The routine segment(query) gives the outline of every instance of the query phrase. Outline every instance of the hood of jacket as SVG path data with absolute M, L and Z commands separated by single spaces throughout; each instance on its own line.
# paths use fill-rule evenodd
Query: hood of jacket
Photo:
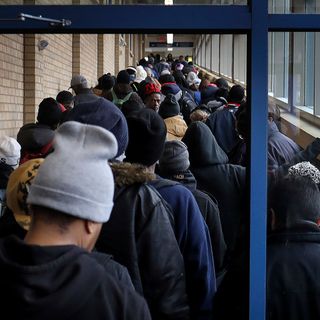
M 186 144 L 188 148 L 191 167 L 195 167 L 211 165 L 224 164 L 228 164 L 228 158 L 226 154 L 218 144 L 216 140 L 208 126 L 204 123 L 200 121 L 197 121 L 190 124 L 182 140 Z
M 24 150 L 36 151 L 40 149 L 52 141 L 54 137 L 55 132 L 48 126 L 43 124 L 35 123 L 31 123 L 25 125 L 21 127 L 17 135 L 17 140 L 21 146 L 21 149 Z
M 167 173 L 163 171 L 159 170 L 161 171 L 159 172 L 162 178 L 163 178 L 175 181 L 180 183 L 186 187 L 191 191 L 192 191 L 196 190 L 197 186 L 197 184 L 196 180 L 194 176 L 190 170 L 182 171 L 184 172 Z
M 128 162 L 111 162 L 110 164 L 114 177 L 116 187 L 119 188 L 132 185 L 136 183 L 146 183 L 156 179 L 155 174 L 149 172 L 145 166 L 137 164 L 133 164 Z
M 92 274 L 103 276 L 103 270 L 101 266 L 93 263 L 92 258 L 82 249 L 78 247 L 70 245 L 66 246 L 48 246 L 28 245 L 21 240 L 11 236 L 0 241 L 0 270 L 2 275 L 0 279 L 0 284 L 4 294 L 0 296 L 4 306 L 11 305 L 13 300 L 19 307 L 14 309 L 8 307 L 10 311 L 10 318 L 15 319 L 61 319 L 61 315 L 64 315 L 63 319 L 71 318 L 90 300 L 100 284 L 98 281 L 92 281 Z
M 183 137 L 187 129 L 187 125 L 186 124 L 182 117 L 183 116 L 178 115 L 176 116 L 175 116 L 164 119 L 167 129 L 167 140 L 180 139 Z

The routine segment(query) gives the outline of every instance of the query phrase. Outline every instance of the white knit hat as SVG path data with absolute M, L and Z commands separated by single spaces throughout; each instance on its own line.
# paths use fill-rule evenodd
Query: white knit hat
M 299 176 L 308 177 L 312 180 L 317 184 L 319 184 L 320 182 L 320 171 L 313 165 L 309 162 L 306 161 L 298 163 L 297 164 L 290 167 L 288 171 L 288 174 L 291 176 Z
M 4 136 L 0 137 L 0 162 L 2 162 L 8 165 L 13 167 L 17 167 L 19 163 L 20 157 L 20 153 L 21 147 L 19 143 L 13 138 L 8 136 Z
M 56 210 L 75 217 L 101 223 L 108 221 L 113 207 L 114 183 L 112 172 L 108 164 L 108 160 L 114 158 L 117 153 L 117 141 L 112 133 L 100 127 L 71 121 L 60 126 L 56 132 L 54 142 L 54 152 L 47 157 L 39 169 L 36 177 L 31 186 L 27 201 L 28 204 L 37 205 Z
M 139 83 L 144 80 L 147 76 L 147 72 L 146 71 L 143 67 L 144 66 L 137 66 L 136 71 L 137 69 L 136 75 L 135 82 Z

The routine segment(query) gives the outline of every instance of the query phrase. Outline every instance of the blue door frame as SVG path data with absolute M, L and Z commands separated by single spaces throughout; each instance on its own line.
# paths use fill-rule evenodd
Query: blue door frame
M 252 106 L 251 111 L 251 153 L 250 160 L 251 166 L 250 175 L 250 215 L 251 219 L 250 236 L 250 304 L 249 308 L 250 320 L 265 320 L 266 276 L 266 215 L 267 193 L 267 128 L 266 124 L 267 114 L 268 55 L 268 31 L 315 31 L 320 30 L 320 15 L 308 14 L 268 14 L 268 0 L 251 0 L 249 6 L 231 6 L 196 5 L 166 6 L 142 5 L 81 6 L 48 6 L 44 5 L 32 6 L 0 6 L 0 33 L 198 33 L 246 33 L 248 37 L 248 98 Z M 38 16 L 40 15 L 55 19 L 68 19 L 72 21 L 72 25 L 65 27 L 50 27 L 47 22 L 35 21 L 1 21 L 1 19 L 15 19 L 20 12 Z M 137 15 L 141 17 L 142 11 L 144 19 L 136 19 Z M 156 17 L 162 17 L 161 21 Z

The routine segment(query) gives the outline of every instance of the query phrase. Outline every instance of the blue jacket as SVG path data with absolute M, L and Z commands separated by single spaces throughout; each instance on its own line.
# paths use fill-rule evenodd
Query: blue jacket
M 214 264 L 210 238 L 209 232 L 196 201 L 191 192 L 185 187 L 178 183 L 158 177 L 156 181 L 151 183 L 170 206 L 173 212 L 175 227 L 175 233 L 185 264 L 187 291 L 190 305 L 191 319 L 212 319 L 212 307 L 214 295 L 216 291 L 216 281 Z

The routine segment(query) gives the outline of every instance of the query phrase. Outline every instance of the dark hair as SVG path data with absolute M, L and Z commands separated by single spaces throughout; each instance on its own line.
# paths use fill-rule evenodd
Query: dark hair
M 275 214 L 277 228 L 287 228 L 289 227 L 299 220 L 306 220 L 315 222 L 320 216 L 320 193 L 316 184 L 309 177 L 293 176 L 287 176 L 277 181 L 271 188 L 269 194 L 269 207 L 274 210 Z
M 37 205 L 31 205 L 31 209 L 34 221 L 40 220 L 47 224 L 55 225 L 58 226 L 61 233 L 65 233 L 69 228 L 70 224 L 74 222 L 77 218 L 73 216 L 63 213 L 63 212 Z
M 56 127 L 60 122 L 62 118 L 62 110 L 59 103 L 54 99 L 51 97 L 42 100 L 39 106 L 37 117 L 37 121 L 41 124 L 44 124 L 49 126 L 54 129 L 56 128 Z
M 56 98 L 57 102 L 61 103 L 62 104 L 70 104 L 74 99 L 74 97 L 71 92 L 64 90 L 65 91 L 61 91 L 57 94 Z

